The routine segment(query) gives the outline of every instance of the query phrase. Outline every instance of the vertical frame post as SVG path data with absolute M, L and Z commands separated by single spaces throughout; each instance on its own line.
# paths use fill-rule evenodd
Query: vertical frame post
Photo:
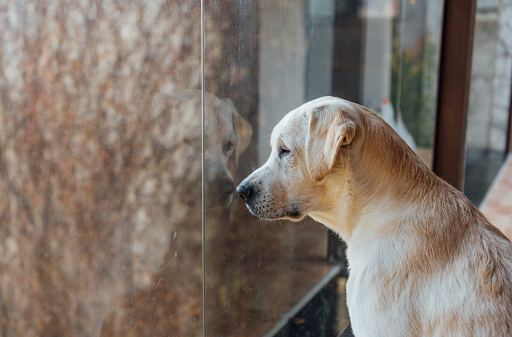
M 441 177 L 458 189 L 463 190 L 465 162 L 465 146 L 470 83 L 475 13 L 476 0 L 446 0 L 444 6 L 442 40 L 440 60 L 436 128 L 434 150 L 433 170 Z

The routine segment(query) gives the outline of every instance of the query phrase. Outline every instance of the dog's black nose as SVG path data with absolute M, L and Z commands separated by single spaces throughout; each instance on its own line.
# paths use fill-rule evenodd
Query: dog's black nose
M 244 184 L 240 184 L 236 189 L 237 192 L 243 200 L 247 200 L 249 197 L 251 193 L 251 187 Z
M 231 195 L 234 191 L 234 184 L 232 180 L 227 180 L 229 181 L 225 181 L 222 185 L 222 191 L 224 194 L 228 194 Z

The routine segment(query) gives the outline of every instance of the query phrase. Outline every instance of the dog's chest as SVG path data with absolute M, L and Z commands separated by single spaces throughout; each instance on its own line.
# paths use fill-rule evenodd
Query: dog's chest
M 397 241 L 385 240 L 363 246 L 365 250 L 353 245 L 346 251 L 350 267 L 350 274 L 347 284 L 347 304 L 355 337 L 404 336 L 442 336 L 454 319 L 453 313 L 458 311 L 457 318 L 462 322 L 473 321 L 469 314 L 480 304 L 475 293 L 474 272 L 468 267 L 470 263 L 463 257 L 453 261 L 445 268 L 431 265 L 430 272 L 414 271 L 414 263 L 410 260 L 411 252 Z
M 359 337 L 370 336 L 398 336 L 394 333 L 397 323 L 395 315 L 400 315 L 400 308 L 394 303 L 386 303 L 386 299 L 382 295 L 382 288 L 376 274 L 370 270 L 359 270 L 352 268 L 347 284 L 347 304 L 349 311 L 352 326 L 355 336 Z
M 347 304 L 350 316 L 352 328 L 356 337 L 401 336 L 410 335 L 403 332 L 410 330 L 407 324 L 406 318 L 409 314 L 407 306 L 402 303 L 392 301 L 388 298 L 383 296 L 383 289 L 379 285 L 379 280 L 368 275 L 353 275 L 352 273 L 347 282 Z M 406 319 L 397 319 L 397 317 L 401 317 Z
M 388 241 L 383 242 L 374 242 L 365 249 L 353 249 L 349 246 L 348 256 L 350 267 L 350 274 L 347 284 L 347 302 L 353 331 L 356 337 L 372 336 L 414 336 L 409 318 L 413 309 L 411 305 L 411 299 L 407 297 L 410 292 L 408 288 L 410 284 L 402 284 L 394 273 L 404 260 L 403 254 L 396 254 L 396 241 L 391 248 Z

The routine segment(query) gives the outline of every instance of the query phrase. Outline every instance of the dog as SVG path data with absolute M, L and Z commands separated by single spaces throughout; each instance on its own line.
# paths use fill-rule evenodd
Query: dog
M 512 243 L 477 210 L 463 194 L 434 174 L 381 118 L 363 106 L 336 97 L 324 97 L 309 102 L 290 112 L 276 125 L 271 136 L 271 154 L 267 162 L 241 182 L 236 190 L 254 215 L 267 220 L 286 219 L 297 221 L 309 216 L 323 224 L 346 241 L 350 276 L 347 283 L 347 304 L 354 336 L 512 336 Z

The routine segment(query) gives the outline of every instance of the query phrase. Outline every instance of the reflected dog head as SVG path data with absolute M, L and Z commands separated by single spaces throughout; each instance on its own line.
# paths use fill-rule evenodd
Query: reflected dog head
M 335 195 L 326 191 L 334 186 L 343 188 L 348 178 L 348 162 L 350 153 L 355 146 L 364 129 L 356 111 L 357 107 L 351 103 L 341 99 L 330 97 L 323 97 L 305 104 L 287 114 L 275 127 L 271 136 L 271 155 L 266 163 L 241 182 L 236 191 L 246 203 L 248 208 L 254 215 L 266 219 L 287 219 L 297 221 L 314 212 L 320 212 L 334 204 L 337 200 L 328 200 Z
M 202 144 L 201 133 L 201 92 L 197 90 L 187 90 L 169 94 L 159 107 L 159 101 L 155 102 L 155 111 L 162 111 L 153 127 L 151 136 L 160 156 L 168 166 L 174 189 L 173 196 L 177 197 L 179 202 L 176 206 L 180 209 L 185 205 L 189 207 L 199 207 L 201 203 L 201 169 Z M 239 156 L 247 149 L 252 135 L 252 128 L 235 109 L 233 102 L 229 99 L 221 99 L 209 93 L 205 93 L 205 110 L 204 127 L 205 146 L 204 150 L 206 207 L 213 208 L 228 206 L 232 200 L 232 196 L 235 189 L 233 177 L 237 166 Z
M 250 142 L 252 134 L 252 129 L 249 123 L 237 112 L 233 103 L 230 99 L 220 99 L 210 94 L 205 94 L 205 179 L 206 207 L 211 208 L 227 206 L 231 203 L 233 194 L 235 190 L 233 175 L 238 165 L 239 156 L 246 150 Z

